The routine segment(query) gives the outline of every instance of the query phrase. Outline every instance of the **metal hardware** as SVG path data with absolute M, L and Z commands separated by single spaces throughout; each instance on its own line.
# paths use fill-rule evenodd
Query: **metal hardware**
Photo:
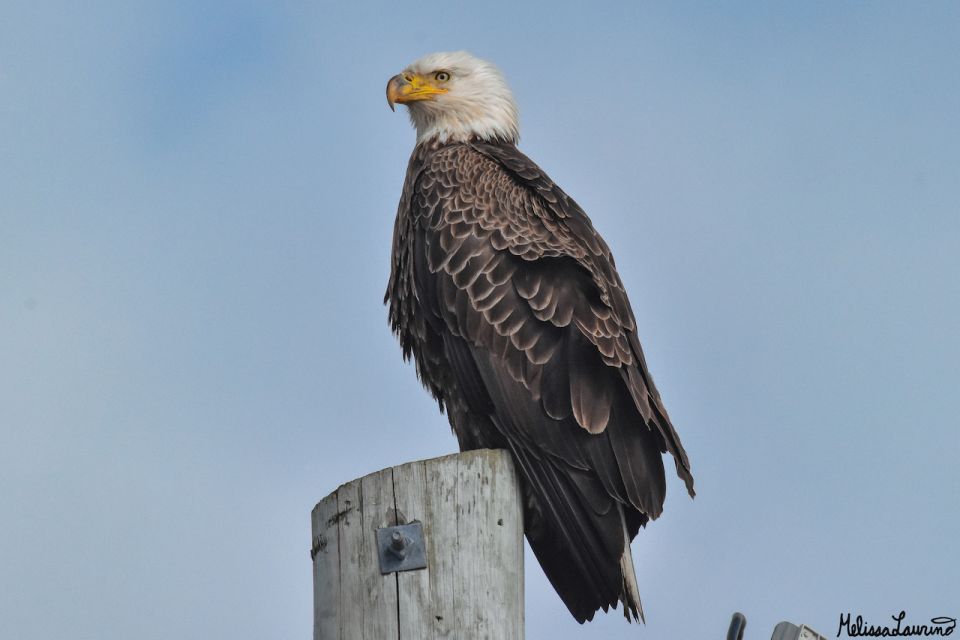
M 404 558 L 405 554 L 406 541 L 403 535 L 398 531 L 394 531 L 391 536 L 389 551 L 399 559 L 401 560 Z
M 776 626 L 772 635 L 771 640 L 827 640 L 825 637 L 805 625 L 795 625 L 789 622 L 783 621 Z M 741 613 L 738 612 L 733 614 L 727 635 L 727 640 L 742 640 L 745 627 L 746 627 L 746 617 Z
M 381 574 L 427 568 L 426 557 L 422 523 L 416 521 L 408 524 L 376 529 L 378 551 Z
M 746 625 L 746 618 L 742 613 L 738 612 L 733 614 L 727 635 L 727 640 L 743 640 L 743 636 Z
M 778 624 L 775 628 L 771 640 L 826 640 L 825 637 L 803 624 L 797 625 L 784 621 Z

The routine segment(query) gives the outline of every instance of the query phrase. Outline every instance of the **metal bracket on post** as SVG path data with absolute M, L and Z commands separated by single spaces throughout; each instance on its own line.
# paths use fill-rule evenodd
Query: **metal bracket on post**
M 798 626 L 788 622 L 783 621 L 776 626 L 772 635 L 771 640 L 827 640 L 825 637 L 805 625 Z M 733 614 L 727 636 L 727 640 L 742 640 L 746 623 L 746 619 L 744 615 L 738 612 Z
M 775 628 L 771 640 L 826 640 L 826 638 L 817 632 L 803 624 L 798 626 L 788 622 L 782 621 Z
M 408 524 L 376 529 L 380 570 L 381 574 L 427 568 L 422 522 L 413 522 Z

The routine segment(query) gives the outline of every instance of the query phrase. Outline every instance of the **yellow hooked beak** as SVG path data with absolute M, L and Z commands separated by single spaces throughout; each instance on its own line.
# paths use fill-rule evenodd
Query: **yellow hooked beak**
M 403 104 L 416 101 L 431 100 L 438 94 L 448 93 L 448 89 L 437 86 L 433 79 L 409 72 L 405 72 L 392 77 L 389 81 L 386 88 L 386 95 L 389 106 L 393 111 L 395 103 Z

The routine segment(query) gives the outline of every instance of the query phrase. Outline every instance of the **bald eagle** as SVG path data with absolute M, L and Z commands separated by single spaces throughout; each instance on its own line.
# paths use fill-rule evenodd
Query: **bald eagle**
M 670 453 L 691 497 L 694 493 L 690 463 L 647 369 L 632 310 L 608 247 L 582 209 L 532 161 L 517 149 L 519 131 L 517 106 L 501 73 L 491 64 L 464 52 L 427 54 L 387 82 L 387 103 L 406 105 L 417 134 L 395 221 L 390 277 L 385 302 L 405 359 L 413 356 L 419 378 L 447 414 L 462 451 L 499 447 L 510 451 L 522 483 L 525 534 L 549 581 L 580 624 L 621 602 L 627 620 L 643 617 L 630 546 L 640 527 L 661 514 L 666 490 L 662 453 Z

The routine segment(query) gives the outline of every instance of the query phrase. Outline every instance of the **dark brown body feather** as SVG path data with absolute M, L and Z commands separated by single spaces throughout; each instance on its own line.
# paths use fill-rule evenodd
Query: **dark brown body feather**
M 678 473 L 693 496 L 689 461 L 646 368 L 631 308 L 608 248 L 579 206 L 512 144 L 475 143 L 417 147 L 411 157 L 396 220 L 388 295 L 391 326 L 399 337 L 405 358 L 414 357 L 419 377 L 447 413 L 462 450 L 490 447 L 511 450 L 524 486 L 526 535 L 543 569 L 572 614 L 582 622 L 622 600 L 627 616 L 643 615 L 621 567 L 621 555 L 643 524 L 660 515 L 666 490 L 661 452 L 672 453 Z

